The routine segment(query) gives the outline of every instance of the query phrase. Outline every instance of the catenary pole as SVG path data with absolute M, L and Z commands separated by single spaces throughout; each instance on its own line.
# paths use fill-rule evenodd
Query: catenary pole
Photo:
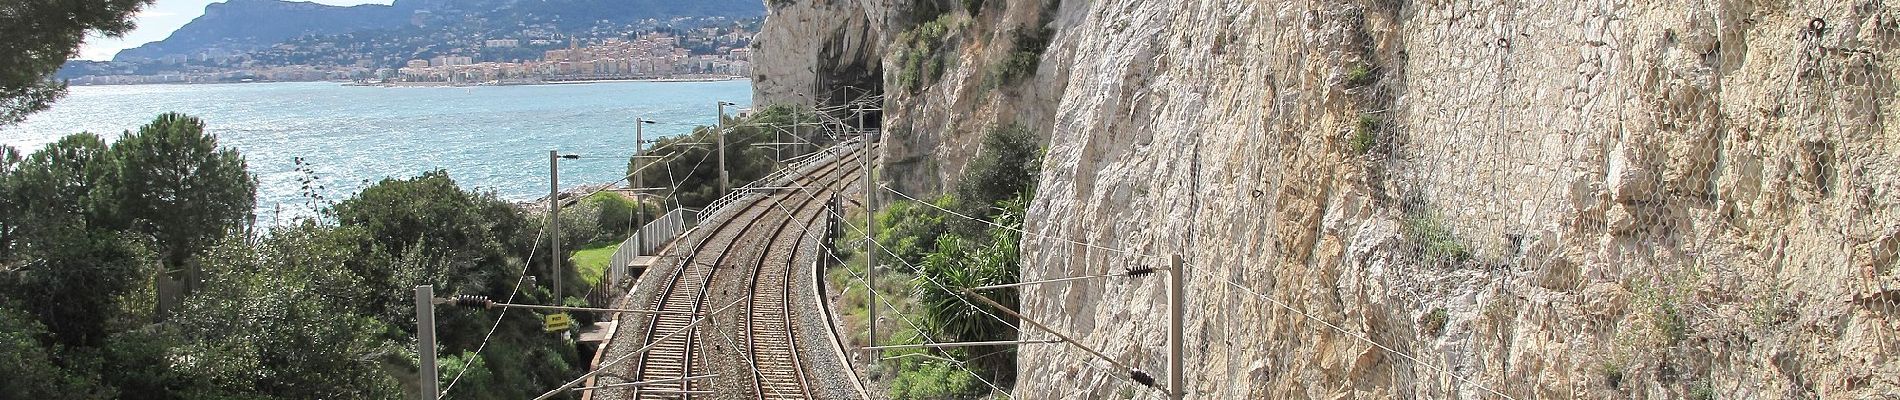
M 1184 275 L 1182 257 L 1177 254 L 1171 258 L 1168 293 L 1169 297 L 1169 329 L 1168 336 L 1169 380 L 1168 389 L 1170 398 L 1176 400 L 1183 399 L 1185 394 L 1184 356 Z
M 437 386 L 439 381 L 437 365 L 433 294 L 432 285 L 422 285 L 415 288 L 416 307 L 418 330 L 418 339 L 417 350 L 419 357 L 419 397 L 425 400 L 436 399 L 440 394 Z
M 858 128 L 864 136 L 863 147 L 860 151 L 863 201 L 866 209 L 866 233 L 864 254 L 866 254 L 868 304 L 877 305 L 877 255 L 879 250 L 875 248 L 876 228 L 873 180 L 874 170 L 871 161 L 873 145 L 871 133 L 864 123 L 864 112 L 862 105 L 858 105 Z M 877 307 L 867 307 L 868 313 L 867 326 L 868 330 L 867 343 L 877 347 Z M 871 359 L 873 369 L 881 356 L 881 350 L 873 350 Z
M 719 173 L 719 181 L 720 195 L 723 196 L 729 192 L 730 188 L 726 159 L 726 129 L 725 106 L 735 104 L 727 102 L 721 101 L 718 104 L 718 126 L 716 134 L 717 140 L 717 149 Z
M 557 150 L 549 150 L 550 183 L 549 190 L 549 225 L 551 233 L 551 250 L 550 255 L 553 272 L 553 295 L 556 303 L 564 303 L 563 280 L 563 266 L 560 242 L 561 241 L 560 218 L 559 214 L 560 210 L 558 163 L 560 157 Z

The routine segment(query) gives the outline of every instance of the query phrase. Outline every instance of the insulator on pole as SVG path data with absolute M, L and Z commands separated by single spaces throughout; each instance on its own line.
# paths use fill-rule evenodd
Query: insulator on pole
M 1140 370 L 1130 370 L 1130 379 L 1131 379 L 1143 385 L 1152 388 L 1156 386 L 1156 379 L 1147 373 Z
M 487 308 L 491 307 L 493 303 L 485 296 L 464 294 L 455 296 L 454 302 L 457 306 L 475 308 Z

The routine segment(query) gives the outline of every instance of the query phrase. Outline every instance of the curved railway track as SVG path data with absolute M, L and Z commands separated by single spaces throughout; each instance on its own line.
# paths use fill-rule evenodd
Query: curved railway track
M 828 190 L 780 190 L 742 203 L 745 207 L 728 211 L 684 255 L 648 308 L 657 311 L 689 312 L 693 314 L 657 314 L 648 316 L 641 343 L 654 345 L 651 350 L 639 356 L 633 368 L 633 381 L 649 381 L 653 384 L 632 388 L 632 398 L 693 398 L 713 394 L 711 381 L 699 377 L 710 371 L 701 352 L 702 340 L 711 338 L 705 324 L 693 326 L 691 330 L 656 343 L 658 339 L 690 325 L 694 316 L 707 312 L 708 295 L 720 268 L 741 267 L 727 262 L 738 262 L 751 252 L 758 253 L 749 260 L 746 309 L 743 319 L 743 357 L 750 371 L 750 398 L 815 398 L 804 368 L 792 317 L 792 279 L 800 248 L 810 241 L 806 229 L 824 214 L 819 211 L 830 197 L 821 194 L 849 182 L 858 172 L 858 158 L 865 154 L 861 147 L 791 180 L 789 186 Z

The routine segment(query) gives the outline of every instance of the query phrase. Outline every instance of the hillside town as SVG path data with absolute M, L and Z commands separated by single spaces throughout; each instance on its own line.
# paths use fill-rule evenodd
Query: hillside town
M 410 60 L 405 67 L 396 70 L 393 75 L 380 70 L 375 77 L 385 82 L 466 84 L 645 79 L 700 79 L 750 75 L 752 49 L 720 47 L 715 54 L 694 55 L 688 49 L 680 47 L 677 37 L 658 33 L 650 33 L 633 40 L 610 38 L 583 47 L 579 41 L 571 41 L 568 49 L 546 51 L 542 59 L 519 62 L 476 62 L 468 56 L 446 56 L 425 60 Z M 515 40 L 488 40 L 483 45 L 493 47 L 518 46 Z
M 466 32 L 449 38 L 391 37 L 356 35 L 299 38 L 249 52 L 219 50 L 126 61 L 69 64 L 62 77 L 71 85 L 173 84 L 257 82 L 338 81 L 374 85 L 457 85 L 524 84 L 597 80 L 718 79 L 747 76 L 751 73 L 753 20 L 725 26 L 704 26 L 692 29 L 647 28 L 624 34 L 598 30 L 579 34 L 560 34 L 543 27 L 485 37 Z

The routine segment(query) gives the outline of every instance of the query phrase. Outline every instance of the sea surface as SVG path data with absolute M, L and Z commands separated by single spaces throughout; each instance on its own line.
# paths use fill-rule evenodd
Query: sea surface
M 263 226 L 313 214 L 318 206 L 304 192 L 302 181 L 307 174 L 318 178 L 315 193 L 337 202 L 384 178 L 406 178 L 437 169 L 445 170 L 463 187 L 492 191 L 509 200 L 531 200 L 548 194 L 548 149 L 582 156 L 560 162 L 562 187 L 609 183 L 622 178 L 635 147 L 634 121 L 639 117 L 660 121 L 645 128 L 647 139 L 685 134 L 697 126 L 715 123 L 718 100 L 738 103 L 741 109 L 751 106 L 750 80 L 710 82 L 619 82 L 528 86 L 449 87 L 394 87 L 348 86 L 337 83 L 275 83 L 188 85 L 76 86 L 57 104 L 17 125 L 0 128 L 0 142 L 29 153 L 68 134 L 90 131 L 112 140 L 168 111 L 182 112 L 203 119 L 222 146 L 238 148 L 259 182 L 257 220 Z M 298 157 L 308 164 L 309 174 L 297 170 Z

